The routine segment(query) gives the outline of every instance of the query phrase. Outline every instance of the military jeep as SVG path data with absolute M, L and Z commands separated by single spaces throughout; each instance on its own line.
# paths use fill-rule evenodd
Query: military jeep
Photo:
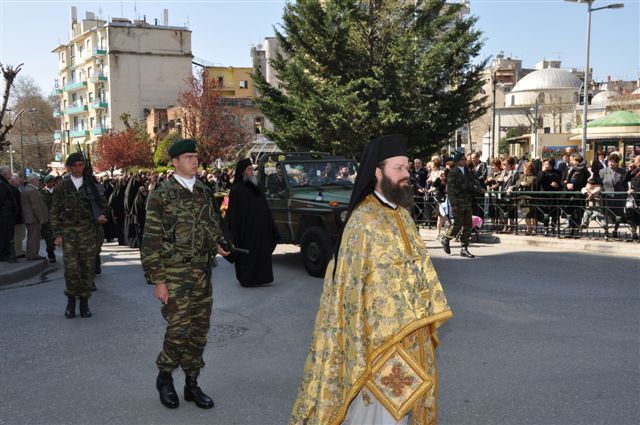
M 258 163 L 258 180 L 264 189 L 267 201 L 281 237 L 280 243 L 300 245 L 304 267 L 311 276 L 323 277 L 341 226 L 346 217 L 349 202 L 357 170 L 357 163 L 354 159 L 322 153 L 285 153 L 264 156 Z

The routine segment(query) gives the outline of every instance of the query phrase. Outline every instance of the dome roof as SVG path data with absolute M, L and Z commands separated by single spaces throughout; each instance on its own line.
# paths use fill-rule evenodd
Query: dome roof
M 610 127 L 617 127 L 640 126 L 640 115 L 627 111 L 617 111 L 598 119 L 591 121 L 587 124 L 587 128 Z
M 579 89 L 582 85 L 582 81 L 570 72 L 556 68 L 547 68 L 535 71 L 525 76 L 516 84 L 511 92 L 532 91 L 562 89 Z
M 599 92 L 593 96 L 591 104 L 602 103 L 608 103 L 609 99 L 614 98 L 619 96 L 619 93 L 615 91 L 611 90 L 606 90 Z

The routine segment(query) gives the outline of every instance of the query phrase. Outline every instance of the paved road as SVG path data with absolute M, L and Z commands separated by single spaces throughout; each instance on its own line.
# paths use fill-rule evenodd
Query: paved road
M 94 318 L 65 320 L 61 265 L 35 279 L 0 289 L 0 424 L 266 424 L 285 425 L 297 390 L 323 281 L 304 274 L 296 248 L 281 246 L 274 257 L 276 283 L 268 288 L 241 288 L 233 279 L 231 266 L 223 260 L 214 273 L 214 313 L 201 384 L 215 399 L 217 407 L 207 412 L 181 401 L 181 408 L 170 411 L 160 406 L 154 386 L 156 372 L 154 361 L 161 344 L 164 323 L 150 289 L 144 282 L 136 252 L 109 244 L 105 246 L 103 274 L 97 278 L 98 289 L 91 301 Z M 432 254 L 455 317 L 441 329 L 440 368 L 440 424 L 537 424 L 635 424 L 640 418 L 640 363 L 638 355 L 640 351 L 640 258 L 554 251 L 511 245 L 475 246 L 476 260 L 464 260 L 455 255 L 446 257 L 432 240 Z M 181 373 L 175 381 L 182 387 Z

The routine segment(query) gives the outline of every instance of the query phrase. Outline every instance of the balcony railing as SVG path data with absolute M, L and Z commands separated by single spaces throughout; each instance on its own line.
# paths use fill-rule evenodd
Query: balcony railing
M 64 86 L 64 91 L 68 92 L 82 89 L 87 87 L 87 82 L 85 81 L 78 81 L 80 82 L 75 82 L 68 84 Z
M 91 76 L 90 81 L 95 84 L 96 83 L 104 82 L 108 80 L 108 78 L 106 75 L 102 74 L 98 74 Z
M 69 136 L 72 138 L 78 138 L 85 137 L 89 136 L 89 131 L 84 129 L 72 129 L 71 131 L 70 129 Z
M 108 129 L 104 127 L 95 127 L 92 131 L 93 134 L 98 136 L 104 134 L 108 132 Z
M 79 114 L 88 111 L 88 105 L 84 104 L 73 104 L 66 109 L 62 112 L 66 115 L 68 115 Z
M 102 99 L 95 99 L 92 103 L 92 108 L 97 109 L 104 109 L 108 107 L 108 103 L 106 100 Z
M 62 112 L 58 110 L 54 110 L 52 113 L 52 116 L 55 118 L 57 118 L 64 114 Z

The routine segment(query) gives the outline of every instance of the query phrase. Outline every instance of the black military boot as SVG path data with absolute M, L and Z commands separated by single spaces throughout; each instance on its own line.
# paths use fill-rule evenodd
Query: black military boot
M 160 372 L 157 378 L 156 383 L 156 387 L 159 393 L 160 401 L 165 407 L 172 409 L 179 407 L 179 400 L 174 386 L 172 377 L 171 373 L 165 372 Z
M 460 254 L 461 257 L 470 258 L 475 258 L 475 256 L 468 251 L 468 247 L 467 245 L 463 245 L 461 249 Z
M 56 263 L 56 257 L 54 251 L 47 251 L 48 258 L 50 263 Z
M 80 297 L 80 304 L 79 308 L 81 317 L 84 318 L 88 318 L 92 315 L 89 309 L 88 302 L 88 297 Z
M 96 288 L 95 282 L 92 282 L 91 284 L 90 291 L 93 292 L 97 291 L 97 286 Z
M 75 318 L 76 300 L 74 296 L 68 296 L 68 301 L 67 306 L 65 312 L 65 317 L 68 318 Z
M 445 252 L 445 253 L 450 254 L 451 252 L 449 239 L 445 236 L 443 236 L 440 242 L 441 242 L 442 245 Z
M 197 407 L 205 409 L 213 408 L 214 404 L 213 400 L 207 395 L 203 393 L 197 383 L 197 378 L 192 378 L 188 376 L 186 378 L 184 390 L 184 397 L 185 401 L 194 401 Z

